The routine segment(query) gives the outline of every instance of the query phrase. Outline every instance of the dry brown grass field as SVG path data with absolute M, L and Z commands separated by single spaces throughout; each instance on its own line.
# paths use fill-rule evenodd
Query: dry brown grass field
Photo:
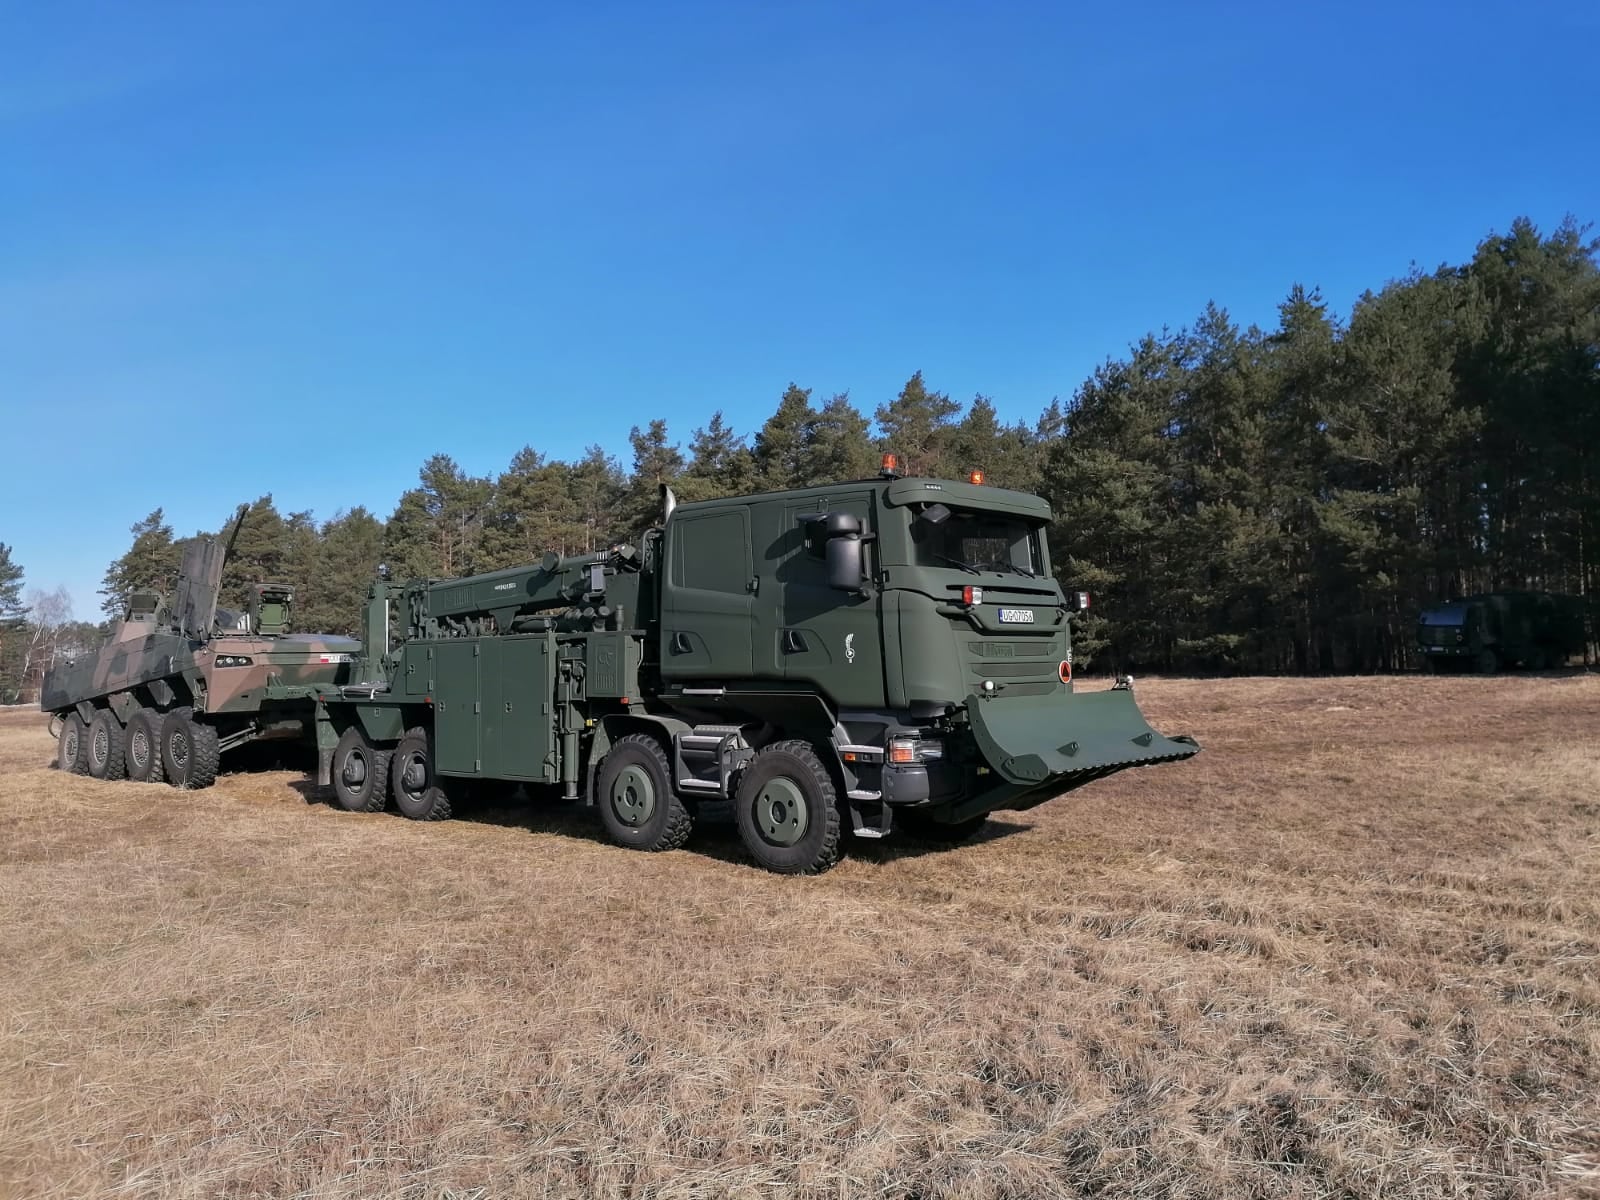
M 340 812 L 311 795 L 300 772 L 263 765 L 198 793 L 66 777 L 45 768 L 54 748 L 37 713 L 0 715 L 0 1197 L 788 1197 L 1520 1197 L 1600 1194 L 1600 677 L 1573 676 L 1140 683 L 1140 700 L 1159 729 L 1196 734 L 1207 748 L 1190 763 L 1125 773 L 1026 814 L 1002 814 L 976 842 L 957 850 L 867 846 L 820 879 L 778 878 L 744 864 L 729 824 L 704 826 L 686 850 L 651 857 L 611 847 L 586 810 L 518 801 L 439 826 Z

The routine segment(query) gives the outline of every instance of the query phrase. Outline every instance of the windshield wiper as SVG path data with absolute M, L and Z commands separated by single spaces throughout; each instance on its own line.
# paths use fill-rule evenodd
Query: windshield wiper
M 988 564 L 989 569 L 1008 570 L 1027 577 L 1036 579 L 1040 578 L 1037 573 L 1016 563 L 1002 560 L 994 560 Z
M 931 556 L 943 562 L 975 574 L 981 573 L 979 567 L 975 564 L 934 551 L 927 551 Z

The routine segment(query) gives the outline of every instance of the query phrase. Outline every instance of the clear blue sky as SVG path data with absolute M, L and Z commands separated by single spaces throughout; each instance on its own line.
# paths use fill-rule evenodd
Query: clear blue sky
M 385 517 L 428 453 L 447 451 L 474 473 L 499 471 L 522 444 L 565 457 L 596 441 L 626 458 L 628 427 L 664 414 L 681 440 L 718 408 L 744 433 L 766 417 L 786 383 L 849 393 L 869 413 L 915 369 L 960 400 L 987 393 L 1007 419 L 1029 419 L 1148 329 L 1186 324 L 1213 298 L 1244 322 L 1267 322 L 1293 282 L 1319 286 L 1337 310 L 1410 266 L 1463 260 L 1480 238 L 1525 213 L 1541 225 L 1600 217 L 1596 67 L 1600 9 L 1591 3 L 1261 4 L 913 3 L 273 4 L 0 2 L 0 534 L 35 586 L 67 585 L 81 617 L 98 615 L 97 583 L 135 520 L 162 505 L 179 533 L 215 526 L 236 503 L 271 491 L 284 511 L 368 506 Z

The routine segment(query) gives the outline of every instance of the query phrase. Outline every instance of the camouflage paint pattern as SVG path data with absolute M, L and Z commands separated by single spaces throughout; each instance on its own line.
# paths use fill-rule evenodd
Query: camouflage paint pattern
M 96 709 L 110 709 L 124 725 L 137 708 L 164 711 L 187 705 L 224 734 L 242 734 L 224 746 L 265 737 L 291 737 L 307 735 L 316 686 L 347 683 L 361 643 L 338 635 L 274 633 L 260 631 L 286 629 L 293 590 L 281 585 L 256 585 L 246 613 L 216 607 L 225 550 L 212 539 L 190 547 L 173 597 L 147 591 L 134 592 L 124 617 L 113 624 L 105 642 L 96 651 L 50 668 L 42 683 L 40 709 L 61 715 L 76 711 L 88 721 Z

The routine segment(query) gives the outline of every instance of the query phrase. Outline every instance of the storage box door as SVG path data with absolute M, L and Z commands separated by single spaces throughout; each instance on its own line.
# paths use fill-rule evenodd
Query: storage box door
M 499 658 L 500 689 L 493 727 L 496 740 L 493 754 L 500 777 L 538 782 L 553 781 L 556 777 L 552 755 L 553 739 L 553 694 L 549 643 L 541 637 L 511 638 L 500 639 L 494 646 Z
M 479 642 L 474 639 L 454 642 L 440 642 L 434 649 L 435 769 L 443 774 L 474 775 L 480 771 L 479 729 L 482 702 L 478 672 Z

